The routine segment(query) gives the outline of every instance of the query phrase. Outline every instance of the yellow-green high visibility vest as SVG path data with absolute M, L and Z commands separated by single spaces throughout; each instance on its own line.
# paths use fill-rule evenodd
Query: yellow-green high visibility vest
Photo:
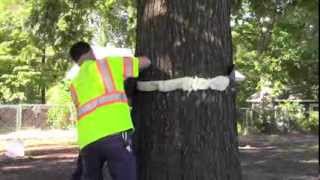
M 124 82 L 126 78 L 133 77 L 137 77 L 139 73 L 139 59 L 135 57 L 108 57 L 102 60 L 87 60 L 80 66 L 80 70 L 76 77 L 72 80 L 70 88 L 72 98 L 77 110 L 78 122 L 77 120 L 78 143 L 81 149 L 87 145 L 101 138 L 124 131 L 131 129 L 133 129 L 133 124 L 131 119 L 129 106 L 127 102 L 127 97 L 124 88 Z

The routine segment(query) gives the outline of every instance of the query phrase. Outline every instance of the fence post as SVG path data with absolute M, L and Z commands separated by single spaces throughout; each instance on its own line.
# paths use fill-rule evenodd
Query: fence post
M 253 125 L 254 127 L 254 121 L 253 123 L 254 119 L 254 108 L 251 108 L 250 111 L 249 121 L 249 125 L 250 129 L 249 128 L 249 133 L 252 133 L 254 128 Z
M 291 116 L 290 118 L 288 109 L 285 109 L 285 115 L 288 127 L 287 130 L 288 131 L 284 133 L 289 133 L 291 128 Z
M 21 129 L 22 117 L 22 105 L 20 104 L 16 106 L 16 131 L 19 131 Z
M 249 127 L 250 129 L 249 124 L 249 119 L 248 121 L 249 113 L 249 108 L 246 108 L 245 111 L 245 129 L 244 127 L 245 130 L 244 135 L 247 135 L 249 132 Z

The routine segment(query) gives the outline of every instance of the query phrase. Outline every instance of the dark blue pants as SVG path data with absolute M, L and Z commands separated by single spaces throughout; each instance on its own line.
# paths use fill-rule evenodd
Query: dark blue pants
M 113 135 L 115 136 L 106 137 L 99 140 L 87 146 L 81 150 L 78 162 L 82 164 L 78 164 L 78 168 L 74 174 L 74 178 L 79 178 L 81 175 L 82 179 L 80 180 L 103 180 L 103 171 L 102 173 L 104 163 L 107 162 L 109 169 L 110 174 L 113 180 L 136 180 L 136 162 L 135 157 L 131 149 L 131 141 L 129 136 L 127 141 L 120 135 Z

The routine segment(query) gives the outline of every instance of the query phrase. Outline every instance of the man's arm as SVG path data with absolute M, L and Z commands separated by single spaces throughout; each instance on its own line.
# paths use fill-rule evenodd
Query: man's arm
M 151 65 L 150 59 L 144 56 L 139 56 L 141 57 L 124 57 L 123 60 L 124 60 L 123 63 L 124 67 L 123 68 L 123 74 L 125 78 L 125 79 L 130 78 L 136 78 L 139 76 L 139 72 L 147 68 Z

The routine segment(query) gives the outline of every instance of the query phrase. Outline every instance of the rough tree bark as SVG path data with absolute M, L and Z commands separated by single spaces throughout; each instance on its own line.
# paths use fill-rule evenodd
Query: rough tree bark
M 235 122 L 235 95 L 229 87 L 225 92 L 219 92 L 210 90 L 191 92 L 176 91 L 167 93 L 155 92 L 150 93 L 138 92 L 133 101 L 133 112 L 137 130 L 137 151 L 139 167 L 139 180 L 241 180 L 241 171 L 238 154 L 238 145 Z M 232 59 L 231 30 L 229 25 L 231 0 L 138 0 L 138 18 L 136 55 L 146 55 L 151 59 L 153 67 L 142 74 L 141 80 L 160 80 L 190 76 L 209 78 L 219 75 L 227 75 L 229 67 L 233 64 Z

